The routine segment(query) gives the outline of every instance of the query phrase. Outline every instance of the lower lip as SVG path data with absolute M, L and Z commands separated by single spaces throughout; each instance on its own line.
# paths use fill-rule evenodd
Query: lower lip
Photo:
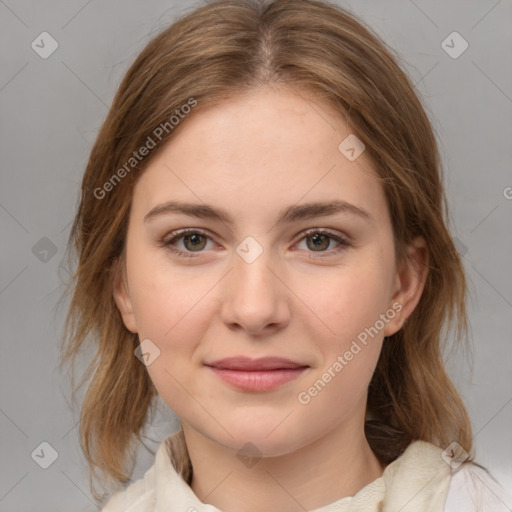
M 273 389 L 293 380 L 297 378 L 307 367 L 271 370 L 251 371 L 225 369 L 213 367 L 208 367 L 223 380 L 239 389 L 246 391 L 264 391 Z

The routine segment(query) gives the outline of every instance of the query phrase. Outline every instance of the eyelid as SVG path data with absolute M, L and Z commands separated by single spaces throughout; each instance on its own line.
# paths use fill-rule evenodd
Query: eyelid
M 342 239 L 345 243 L 350 243 L 350 239 L 347 235 L 340 232 L 336 230 L 329 228 L 313 227 L 315 228 L 309 228 L 300 232 L 300 233 L 297 235 L 301 237 L 296 240 L 299 241 L 308 236 L 316 233 L 325 234 L 333 237 L 334 238 L 338 238 Z

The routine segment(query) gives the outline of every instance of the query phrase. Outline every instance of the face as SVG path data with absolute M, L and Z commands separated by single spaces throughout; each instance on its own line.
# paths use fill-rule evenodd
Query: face
M 368 388 L 384 339 L 398 330 L 419 299 L 422 284 L 411 274 L 396 270 L 391 221 L 383 191 L 365 151 L 351 162 L 337 147 L 351 132 L 343 119 L 326 106 L 286 90 L 261 89 L 191 116 L 187 123 L 148 166 L 135 186 L 127 233 L 124 278 L 117 279 L 115 298 L 127 329 L 137 333 L 151 353 L 147 370 L 162 399 L 179 417 L 183 425 L 234 451 L 250 441 L 265 455 L 281 455 L 304 447 L 330 432 L 353 425 L 362 428 Z M 281 358 L 286 360 L 242 361 L 218 362 L 227 358 Z M 204 207 L 181 212 L 170 206 L 170 202 Z M 313 203 L 324 204 L 338 202 L 341 208 L 303 208 Z

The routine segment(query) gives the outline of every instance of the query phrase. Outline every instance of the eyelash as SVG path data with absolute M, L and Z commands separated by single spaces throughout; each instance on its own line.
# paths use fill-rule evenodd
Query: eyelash
M 206 238 L 211 240 L 210 236 L 199 229 L 191 228 L 170 233 L 170 235 L 175 235 L 170 238 L 167 237 L 161 241 L 161 245 L 171 252 L 180 256 L 188 258 L 199 257 L 203 251 L 197 251 L 197 253 L 183 251 L 175 247 L 174 243 L 188 234 L 198 234 Z M 336 249 L 329 251 L 320 251 L 317 256 L 313 256 L 313 258 L 331 256 L 339 253 L 352 245 L 348 240 L 338 235 L 335 235 L 330 232 L 318 228 L 314 228 L 306 231 L 301 239 L 297 243 L 316 234 L 324 235 L 334 240 L 340 244 Z M 316 251 L 310 251 L 314 253 Z

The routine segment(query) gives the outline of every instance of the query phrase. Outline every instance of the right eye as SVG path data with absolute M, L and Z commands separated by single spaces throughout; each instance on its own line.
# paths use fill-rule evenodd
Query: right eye
M 171 237 L 167 236 L 162 241 L 162 245 L 171 252 L 180 256 L 187 257 L 196 257 L 200 254 L 194 254 L 194 252 L 198 253 L 203 252 L 202 250 L 206 244 L 206 240 L 210 240 L 210 237 L 205 233 L 197 229 L 185 229 L 170 233 Z M 175 243 L 181 239 L 183 239 L 184 249 L 178 249 Z

